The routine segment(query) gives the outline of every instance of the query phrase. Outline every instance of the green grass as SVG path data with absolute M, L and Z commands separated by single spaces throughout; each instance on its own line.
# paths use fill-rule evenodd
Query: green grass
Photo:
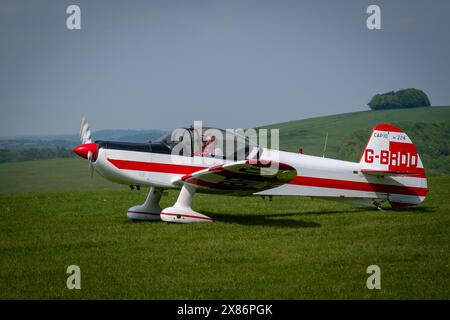
M 409 122 L 413 123 L 422 122 L 426 124 L 433 123 L 440 123 L 450 121 L 450 107 L 428 107 L 408 109 L 398 109 L 378 111 L 355 112 L 300 120 L 264 126 L 264 128 L 280 128 L 280 144 L 281 149 L 289 151 L 297 152 L 299 147 L 303 147 L 303 152 L 307 154 L 322 156 L 326 133 L 329 132 L 326 155 L 330 157 L 338 158 L 339 148 L 343 140 L 353 132 L 364 129 L 367 130 L 367 139 L 372 128 L 379 123 L 389 123 L 393 124 L 400 123 Z
M 410 299 L 450 298 L 450 206 L 449 201 L 450 177 L 429 178 L 430 195 L 422 206 L 396 211 L 386 210 L 381 212 L 323 200 L 298 197 L 275 197 L 272 203 L 257 197 L 240 198 L 197 194 L 194 199 L 194 209 L 207 213 L 217 220 L 213 223 L 178 225 L 155 222 L 129 222 L 125 214 L 128 207 L 144 201 L 146 193 L 126 189 L 104 189 L 112 185 L 95 178 L 91 181 L 85 162 L 71 159 L 1 165 L 0 170 L 1 182 L 0 203 L 0 299 L 39 298 L 62 299 L 242 299 L 356 299 Z M 82 275 L 82 290 L 67 290 L 66 285 L 66 267 L 72 264 L 80 265 Z M 366 267 L 373 264 L 380 265 L 382 289 L 373 291 L 366 289 Z M 162 206 L 170 206 L 175 200 L 178 192 L 172 191 L 162 201 Z
M 125 187 L 107 181 L 95 173 L 91 179 L 88 167 L 87 160 L 80 158 L 63 158 L 59 159 L 43 160 L 28 161 L 12 163 L 4 163 L 0 164 L 0 193 L 8 192 L 12 193 L 17 192 L 27 192 L 76 191 L 121 188 Z

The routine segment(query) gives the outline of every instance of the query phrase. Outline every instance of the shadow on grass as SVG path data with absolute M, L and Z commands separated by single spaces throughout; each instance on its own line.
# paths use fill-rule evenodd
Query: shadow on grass
M 337 214 L 344 214 L 348 213 L 353 214 L 353 213 L 376 212 L 389 212 L 393 213 L 398 212 L 407 212 L 422 213 L 435 212 L 438 208 L 429 206 L 425 207 L 421 206 L 414 206 L 416 207 L 393 208 L 389 207 L 385 207 L 380 211 L 374 207 L 356 207 L 349 209 L 345 208 L 341 209 L 325 210 L 312 210 L 302 211 L 296 214 L 299 215 L 316 215 Z M 276 214 L 272 216 L 277 216 Z
M 287 228 L 312 228 L 321 226 L 319 223 L 301 220 L 293 219 L 272 219 L 278 217 L 287 217 L 291 216 L 298 215 L 298 213 L 270 214 L 271 215 L 236 214 L 208 213 L 215 221 L 219 222 L 241 224 L 241 225 L 262 226 L 284 227 Z
M 349 210 L 348 208 L 339 209 L 327 210 L 309 210 L 298 212 L 297 215 L 319 215 L 336 214 L 357 213 L 371 211 L 372 209 L 372 208 L 358 207 L 356 207 Z M 378 210 L 374 207 L 373 210 L 374 211 Z
M 414 206 L 409 207 L 397 208 L 395 209 L 389 208 L 385 211 L 400 212 L 405 212 L 424 213 L 428 213 L 435 212 L 435 211 L 440 208 L 433 206 Z
M 355 207 L 351 209 L 346 208 L 329 210 L 308 210 L 296 212 L 265 214 L 239 214 L 225 213 L 201 212 L 213 218 L 213 220 L 219 222 L 230 223 L 253 226 L 267 226 L 289 228 L 312 228 L 321 227 L 320 223 L 296 219 L 288 219 L 291 217 L 305 215 L 317 215 L 340 214 L 350 214 L 368 212 L 405 212 L 424 213 L 436 211 L 437 207 L 412 207 L 392 209 L 393 208 L 385 208 L 381 211 L 371 207 Z M 136 220 L 134 221 L 126 220 L 125 223 L 159 223 L 162 221 L 142 221 Z

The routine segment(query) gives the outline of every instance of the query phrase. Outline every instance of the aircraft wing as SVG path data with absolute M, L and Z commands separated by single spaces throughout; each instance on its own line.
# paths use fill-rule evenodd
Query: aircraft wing
M 216 192 L 225 193 L 235 193 L 241 195 L 250 194 L 264 190 L 274 188 L 289 182 L 297 176 L 297 172 L 295 168 L 287 164 L 271 162 L 265 163 L 255 160 L 244 160 L 205 169 L 183 176 L 179 182 L 191 184 L 201 189 L 205 189 Z

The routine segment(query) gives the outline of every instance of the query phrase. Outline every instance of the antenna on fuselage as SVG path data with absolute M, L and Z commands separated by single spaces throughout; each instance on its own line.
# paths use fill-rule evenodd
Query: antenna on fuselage
M 328 135 L 328 131 L 326 134 L 324 146 L 323 153 L 323 157 L 324 159 L 325 155 L 327 145 Z

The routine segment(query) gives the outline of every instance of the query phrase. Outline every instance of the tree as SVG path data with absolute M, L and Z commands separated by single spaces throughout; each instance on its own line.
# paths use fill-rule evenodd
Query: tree
M 392 91 L 386 93 L 380 94 L 375 95 L 370 101 L 367 105 L 373 110 L 380 110 L 402 108 L 412 108 L 419 107 L 430 106 L 430 102 L 428 96 L 421 90 L 413 88 L 409 88 L 407 89 L 403 89 L 396 92 Z

